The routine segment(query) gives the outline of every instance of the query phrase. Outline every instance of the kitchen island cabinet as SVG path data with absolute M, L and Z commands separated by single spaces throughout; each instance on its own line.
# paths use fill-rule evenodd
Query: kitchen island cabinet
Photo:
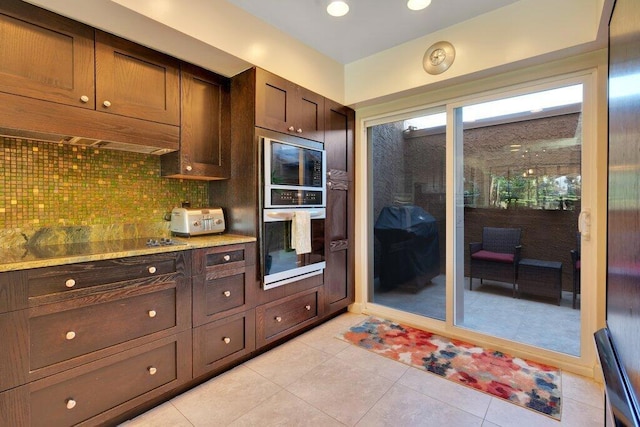
M 228 179 L 230 174 L 231 121 L 230 116 L 230 83 L 229 79 L 184 62 L 181 67 L 181 106 L 180 147 L 179 151 L 166 154 L 161 157 L 161 175 L 174 178 L 209 180 Z

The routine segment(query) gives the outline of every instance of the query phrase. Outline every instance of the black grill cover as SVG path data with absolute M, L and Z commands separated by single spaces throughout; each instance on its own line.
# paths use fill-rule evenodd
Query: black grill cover
M 381 290 L 389 290 L 401 285 L 411 285 L 418 288 L 429 282 L 433 278 L 440 274 L 440 264 L 438 230 L 437 223 L 434 217 L 418 206 L 387 206 L 382 209 L 374 226 L 374 234 L 381 244 L 380 275 Z

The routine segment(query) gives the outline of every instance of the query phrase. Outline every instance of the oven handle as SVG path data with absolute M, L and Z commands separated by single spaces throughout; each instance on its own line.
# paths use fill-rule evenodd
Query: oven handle
M 268 209 L 264 209 L 264 221 L 270 222 L 281 221 L 292 221 L 295 211 L 305 210 L 303 211 L 309 212 L 311 219 L 324 219 L 326 216 L 326 208 L 308 209 L 293 209 L 274 210 Z
M 290 212 L 282 211 L 284 212 L 276 211 L 274 212 L 267 212 L 266 215 L 271 218 L 276 219 L 285 220 L 289 220 L 293 219 L 294 213 L 295 212 Z M 309 212 L 311 218 L 315 218 L 322 217 L 324 216 L 324 212 L 318 211 L 313 211 Z

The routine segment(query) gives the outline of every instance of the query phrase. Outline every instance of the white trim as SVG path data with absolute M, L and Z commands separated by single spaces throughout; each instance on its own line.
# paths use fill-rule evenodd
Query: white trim
M 606 74 L 606 52 L 599 52 L 559 61 L 544 66 L 488 78 L 471 85 L 461 85 L 388 103 L 367 107 L 357 111 L 356 132 L 356 217 L 361 219 L 356 222 L 355 241 L 356 267 L 356 301 L 353 308 L 368 314 L 384 316 L 455 337 L 470 340 L 518 355 L 554 365 L 588 377 L 597 377 L 597 363 L 591 337 L 593 332 L 604 325 L 604 299 L 606 271 Z M 593 241 L 583 247 L 583 252 L 589 268 L 583 272 L 581 303 L 581 356 L 577 357 L 485 335 L 454 326 L 452 313 L 453 305 L 452 284 L 447 283 L 447 321 L 443 322 L 402 312 L 368 302 L 372 284 L 368 278 L 373 275 L 372 232 L 372 183 L 369 177 L 371 154 L 367 138 L 367 126 L 403 119 L 422 112 L 442 111 L 444 107 L 453 108 L 471 100 L 475 103 L 493 98 L 511 95 L 545 87 L 557 86 L 568 82 L 575 82 L 584 84 L 585 95 L 583 103 L 583 176 L 592 173 L 583 184 L 582 206 L 591 208 Z M 447 172 L 447 218 L 453 218 L 453 176 Z M 454 222 L 447 221 L 447 254 L 451 256 Z M 453 278 L 453 266 L 447 262 L 447 279 Z M 452 170 L 453 157 L 447 158 L 447 171 Z M 452 146 L 448 136 L 448 150 Z

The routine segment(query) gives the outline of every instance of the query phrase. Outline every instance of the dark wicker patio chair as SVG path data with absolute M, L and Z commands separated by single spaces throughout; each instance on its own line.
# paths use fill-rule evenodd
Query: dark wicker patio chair
M 521 228 L 506 228 L 484 227 L 482 242 L 469 243 L 470 262 L 469 283 L 470 290 L 472 290 L 473 278 L 475 277 L 481 280 L 486 279 L 510 283 L 513 285 L 513 294 L 515 297 L 516 291 L 517 269 L 520 260 L 521 248 L 520 242 L 521 232 Z

